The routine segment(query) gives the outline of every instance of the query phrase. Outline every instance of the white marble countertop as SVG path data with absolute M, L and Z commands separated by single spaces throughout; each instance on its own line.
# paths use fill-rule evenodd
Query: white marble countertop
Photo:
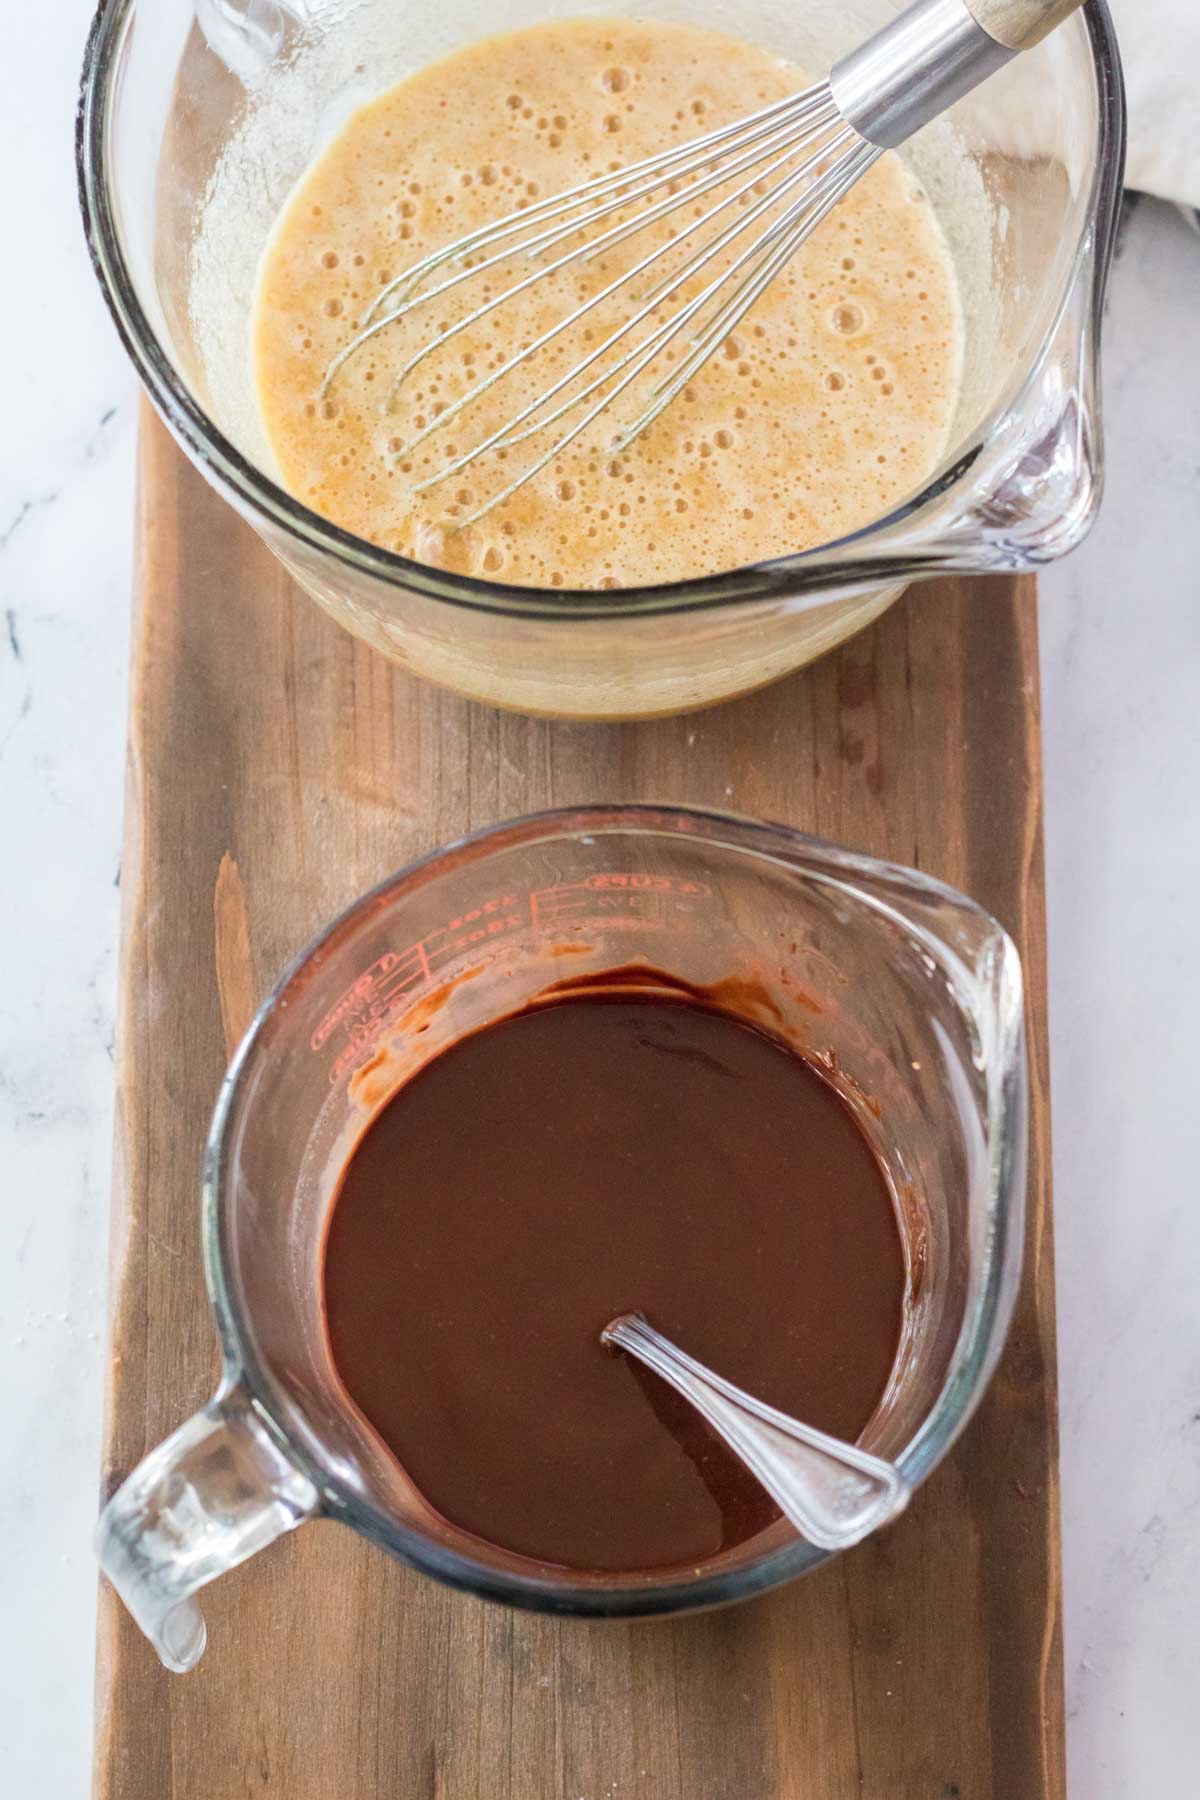
M 1110 306 L 1106 384 L 1109 481 L 1103 518 L 1085 547 L 1041 582 L 1057 1254 L 1070 1800 L 1139 1800 L 1194 1791 L 1200 1732 L 1195 1686 L 1200 1580 L 1200 1128 L 1192 1047 L 1200 998 L 1196 929 L 1200 852 L 1200 362 L 1197 348 L 1200 242 L 1166 206 L 1142 202 L 1127 223 Z M 21 81 L 7 84 L 0 123 L 8 259 L 0 313 L 6 427 L 0 435 L 0 1020 L 0 1430 L 0 1732 L 7 1793 L 77 1800 L 88 1786 L 95 1574 L 88 1544 L 96 1505 L 113 1084 L 113 1030 L 136 408 L 135 385 L 89 274 L 76 216 L 70 147 L 73 90 L 90 0 L 59 0 L 53 24 L 2 0 L 5 42 L 23 44 Z

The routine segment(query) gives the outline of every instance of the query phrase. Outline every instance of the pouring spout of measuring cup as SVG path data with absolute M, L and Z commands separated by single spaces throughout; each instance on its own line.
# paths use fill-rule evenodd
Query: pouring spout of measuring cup
M 910 1501 L 911 1489 L 894 1464 L 794 1419 L 746 1393 L 682 1351 L 635 1312 L 614 1319 L 601 1332 L 601 1342 L 631 1354 L 667 1382 L 697 1410 L 764 1487 L 796 1530 L 813 1545 L 831 1551 L 847 1549 L 899 1515 Z

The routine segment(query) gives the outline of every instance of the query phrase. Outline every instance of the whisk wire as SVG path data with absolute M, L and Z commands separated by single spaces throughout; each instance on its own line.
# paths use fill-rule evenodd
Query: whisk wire
M 681 196 L 673 194 L 631 220 L 612 227 L 600 237 L 532 272 L 437 335 L 405 363 L 393 381 L 387 397 L 389 404 L 408 377 L 428 356 L 538 282 L 583 258 L 590 260 L 619 245 L 678 208 Z M 790 127 L 783 155 L 764 173 L 760 172 L 709 212 L 677 234 L 675 243 L 692 234 L 798 153 L 819 134 L 821 128 L 798 131 Z M 394 322 L 406 313 L 481 275 L 486 270 L 527 249 L 546 247 L 540 238 L 531 246 L 522 245 L 465 270 L 426 294 L 420 294 L 387 317 L 386 323 Z M 776 139 L 691 187 L 683 198 L 692 202 L 750 168 L 758 168 L 779 146 Z M 565 329 L 640 273 L 663 253 L 659 248 L 568 317 L 559 329 Z M 613 204 L 624 209 L 625 199 Z
M 652 422 L 750 308 L 758 296 L 841 195 L 834 181 L 820 203 L 819 218 L 810 220 L 811 195 L 799 201 L 729 268 L 718 274 L 681 312 L 628 354 L 622 362 L 591 384 L 588 393 L 615 380 L 615 385 L 570 430 L 557 439 L 521 474 L 467 517 L 455 521 L 461 528 L 475 524 L 513 495 L 568 447 L 649 365 L 657 355 L 741 269 L 752 266 L 696 344 L 683 371 L 672 378 L 667 392 L 617 438 L 611 449 L 618 455 Z M 477 458 L 486 446 L 479 445 L 415 487 L 414 492 L 426 491 Z M 533 435 L 563 415 L 585 396 L 576 396 L 514 441 Z M 880 152 L 866 145 L 856 163 L 859 175 Z
M 827 90 L 777 103 L 733 127 L 727 127 L 617 173 L 595 179 L 535 207 L 516 212 L 428 255 L 385 286 L 365 311 L 362 328 L 329 363 L 318 396 L 325 397 L 344 364 L 378 334 L 419 306 L 426 304 L 522 253 L 536 256 L 601 219 L 730 154 L 737 159 L 682 195 L 673 194 L 654 208 L 529 276 L 456 324 L 453 336 L 530 286 L 533 279 L 554 274 L 581 253 L 593 258 L 649 225 L 686 200 L 707 192 L 774 153 L 781 143 L 790 143 L 792 154 L 840 119 Z M 432 289 L 414 292 L 437 268 L 452 260 L 463 263 L 478 250 L 526 232 L 538 224 L 588 205 L 601 189 L 616 196 L 603 207 L 591 209 L 581 217 L 466 267 Z M 399 291 L 400 299 L 385 313 L 377 317 L 380 307 Z M 429 344 L 416 361 L 442 344 L 445 333 Z M 404 366 L 391 391 L 410 373 L 415 362 Z M 641 177 L 662 164 L 671 164 L 643 182 Z
M 798 145 L 839 121 L 831 100 L 827 99 L 819 106 L 797 106 L 780 121 L 768 121 L 753 132 L 739 137 L 736 142 L 688 159 L 686 165 L 657 174 L 629 193 L 618 189 L 615 197 L 602 208 L 595 208 L 577 222 L 555 227 L 555 238 L 565 238 L 594 220 L 707 167 L 715 167 L 717 172 L 714 180 L 705 184 L 705 190 L 692 187 L 677 197 L 688 200 L 752 164 L 742 154 L 756 144 L 760 146 L 759 159 L 771 153 L 778 144 L 793 138 Z M 734 163 L 724 162 L 729 155 L 743 159 Z
M 660 174 L 658 185 L 705 164 L 715 154 L 728 155 L 731 141 L 750 143 L 783 114 L 790 114 L 794 123 L 818 111 L 837 113 L 827 82 L 801 95 L 791 95 L 737 121 L 645 159 L 635 165 L 600 175 L 473 231 L 431 253 L 387 284 L 369 307 L 363 323 L 368 322 L 394 291 L 423 280 L 433 269 L 450 260 L 460 260 L 496 242 L 574 210 L 651 174 Z
M 626 429 L 620 433 L 613 447 L 620 454 L 664 411 L 743 318 L 755 301 L 842 197 L 844 190 L 840 180 L 829 184 L 829 191 L 814 205 L 815 191 L 787 215 L 798 221 L 762 270 L 753 272 L 707 328 L 682 366 L 656 391 L 650 406 Z M 855 151 L 852 181 L 861 177 L 882 152 L 874 146 L 866 145 Z
M 419 492 L 502 441 L 508 431 L 520 425 L 601 358 L 673 292 L 775 204 L 789 188 L 804 180 L 813 166 L 830 152 L 827 144 L 775 189 L 725 229 L 719 236 L 645 296 L 642 306 L 552 386 L 486 439 L 434 477 L 415 486 Z M 401 449 L 404 456 L 446 425 L 512 371 L 581 320 L 590 311 L 659 261 L 662 252 L 654 248 L 639 262 L 577 308 L 444 409 Z M 675 244 L 708 225 L 715 217 L 749 192 L 762 177 L 754 177 L 679 233 Z M 789 161 L 795 150 L 787 150 L 773 168 Z M 585 394 L 618 371 L 610 370 L 588 389 Z M 393 388 L 405 379 L 412 363 L 402 369 Z
M 612 441 L 618 455 L 660 415 L 730 332 L 840 197 L 881 153 L 845 122 L 826 83 L 634 165 L 599 177 L 483 227 L 426 256 L 384 286 L 365 313 L 362 326 L 327 367 L 320 391 L 324 396 L 349 358 L 400 319 L 518 256 L 539 257 L 580 233 L 667 188 L 663 198 L 531 271 L 439 331 L 403 364 L 388 388 L 383 410 L 390 410 L 401 387 L 424 360 L 536 284 L 580 261 L 594 259 L 717 189 L 728 190 L 713 204 L 577 306 L 442 409 L 394 453 L 405 458 L 513 372 L 733 206 L 746 209 L 643 294 L 633 313 L 541 393 L 472 446 L 411 486 L 414 494 L 428 492 L 491 450 L 506 451 L 551 428 L 572 411 L 587 410 L 514 478 L 467 517 L 455 519 L 460 528 L 476 523 L 540 473 L 649 368 L 658 355 L 723 295 L 715 313 L 699 331 L 681 365 L 651 391 L 649 404 Z M 754 225 L 781 206 L 783 210 L 690 300 L 579 389 L 579 380 Z M 423 286 L 438 269 L 456 260 L 460 269 L 433 287 Z

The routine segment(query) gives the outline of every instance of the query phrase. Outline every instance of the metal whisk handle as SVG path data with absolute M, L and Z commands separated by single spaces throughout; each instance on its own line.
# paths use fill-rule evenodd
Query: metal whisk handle
M 919 0 L 833 67 L 829 86 L 842 117 L 868 141 L 886 149 L 897 147 L 1024 49 L 1033 45 L 1080 5 L 1083 0 Z
M 1082 4 L 1082 0 L 968 0 L 969 9 L 977 21 L 994 39 L 1015 51 L 1031 48 Z

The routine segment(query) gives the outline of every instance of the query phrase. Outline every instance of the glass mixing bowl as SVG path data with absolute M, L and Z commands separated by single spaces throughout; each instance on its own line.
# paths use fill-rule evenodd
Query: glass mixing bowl
M 410 670 L 474 698 L 530 712 L 585 718 L 667 714 L 749 691 L 815 658 L 875 618 L 915 576 L 1032 568 L 1073 548 L 1098 506 L 1102 469 L 1097 380 L 1099 326 L 1124 164 L 1124 104 L 1117 48 L 1106 5 L 1097 0 L 924 131 L 902 152 L 933 200 L 956 263 L 966 322 L 966 367 L 949 456 L 924 489 L 869 527 L 812 551 L 684 583 L 607 592 L 518 588 L 437 571 L 365 542 L 314 513 L 279 485 L 256 408 L 249 325 L 261 252 L 292 186 L 353 109 L 418 67 L 488 33 L 538 21 L 544 9 L 528 0 L 443 0 L 435 7 L 363 0 L 101 0 L 86 51 L 78 125 L 79 186 L 91 256 L 120 333 L 157 408 L 188 455 L 320 604 L 349 629 Z M 701 0 L 563 1 L 556 14 L 633 12 L 727 30 L 818 74 L 900 8 L 895 0 Z

